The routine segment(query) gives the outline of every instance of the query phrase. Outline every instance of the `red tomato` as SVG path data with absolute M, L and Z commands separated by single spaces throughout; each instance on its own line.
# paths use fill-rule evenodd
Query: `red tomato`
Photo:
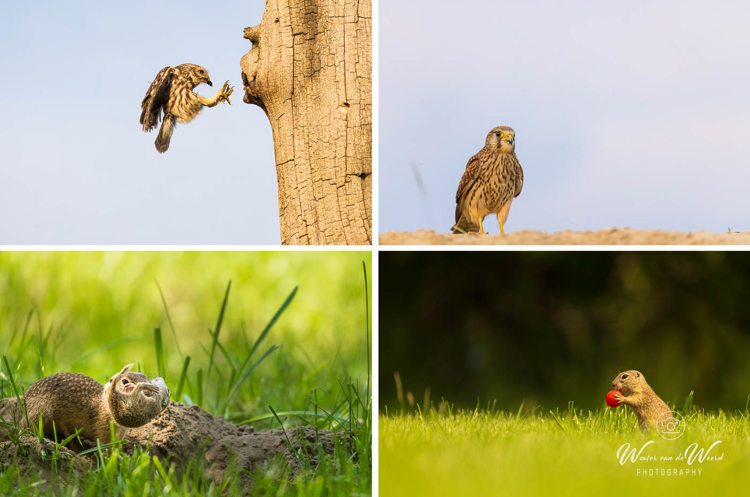
M 606 396 L 606 401 L 607 405 L 614 408 L 620 406 L 623 402 L 615 398 L 615 394 L 620 393 L 622 393 L 618 390 L 613 390 L 609 392 L 608 392 Z

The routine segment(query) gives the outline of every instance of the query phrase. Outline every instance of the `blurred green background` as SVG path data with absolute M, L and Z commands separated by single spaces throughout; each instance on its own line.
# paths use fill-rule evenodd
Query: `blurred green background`
M 104 383 L 125 364 L 133 362 L 149 376 L 157 376 L 154 329 L 161 326 L 165 352 L 166 380 L 173 393 L 186 356 L 191 356 L 186 392 L 195 397 L 199 371 L 205 380 L 212 339 L 209 330 L 214 330 L 227 284 L 233 281 L 215 355 L 214 377 L 217 387 L 224 385 L 232 370 L 240 365 L 256 339 L 296 285 L 299 292 L 271 330 L 255 358 L 275 344 L 280 345 L 243 384 L 235 409 L 247 413 L 263 411 L 269 403 L 277 409 L 304 409 L 313 395 L 323 405 L 333 405 L 340 394 L 340 378 L 349 377 L 363 387 L 367 377 L 367 315 L 363 263 L 367 268 L 368 292 L 371 296 L 371 252 L 311 252 L 277 251 L 267 252 L 0 252 L 0 352 L 8 357 L 15 372 L 26 386 L 43 375 L 64 371 L 83 372 Z M 174 331 L 170 326 L 158 287 L 162 290 Z M 211 383 L 207 383 L 206 397 L 211 396 Z
M 564 406 L 570 401 L 583 408 L 600 408 L 614 376 L 621 370 L 639 369 L 663 400 L 681 405 L 687 394 L 694 389 L 696 405 L 703 408 L 744 409 L 748 401 L 750 370 L 750 253 L 738 252 L 381 252 L 379 266 L 380 405 L 395 413 L 400 407 L 393 373 L 399 372 L 405 393 L 411 392 L 417 404 L 444 399 L 461 407 L 485 406 L 495 399 L 499 408 L 517 410 L 523 401 L 526 408 Z

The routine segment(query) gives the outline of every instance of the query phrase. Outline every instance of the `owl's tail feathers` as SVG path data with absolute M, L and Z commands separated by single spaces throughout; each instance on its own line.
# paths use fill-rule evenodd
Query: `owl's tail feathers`
M 165 114 L 162 124 L 155 142 L 155 146 L 158 152 L 162 153 L 166 152 L 169 147 L 176 120 L 174 116 L 170 114 Z

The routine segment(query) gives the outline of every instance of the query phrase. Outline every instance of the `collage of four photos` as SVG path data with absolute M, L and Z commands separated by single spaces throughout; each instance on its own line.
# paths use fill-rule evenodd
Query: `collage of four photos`
M 439 3 L 422 0 L 231 0 L 215 3 L 165 1 L 8 5 L 0 22 L 5 71 L 2 100 L 6 125 L 0 135 L 0 496 L 348 496 L 735 495 L 750 485 L 750 194 L 749 4 L 728 0 L 708 7 L 693 0 L 617 6 L 588 0 Z

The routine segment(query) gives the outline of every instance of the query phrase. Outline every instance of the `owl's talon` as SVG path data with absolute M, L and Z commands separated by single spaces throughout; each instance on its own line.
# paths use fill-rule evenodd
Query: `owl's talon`
M 227 103 L 231 104 L 231 101 L 229 99 L 230 95 L 233 93 L 233 89 L 234 88 L 229 85 L 229 81 L 226 81 L 223 86 L 221 90 L 222 93 L 220 94 L 219 99 L 220 102 L 226 101 Z

